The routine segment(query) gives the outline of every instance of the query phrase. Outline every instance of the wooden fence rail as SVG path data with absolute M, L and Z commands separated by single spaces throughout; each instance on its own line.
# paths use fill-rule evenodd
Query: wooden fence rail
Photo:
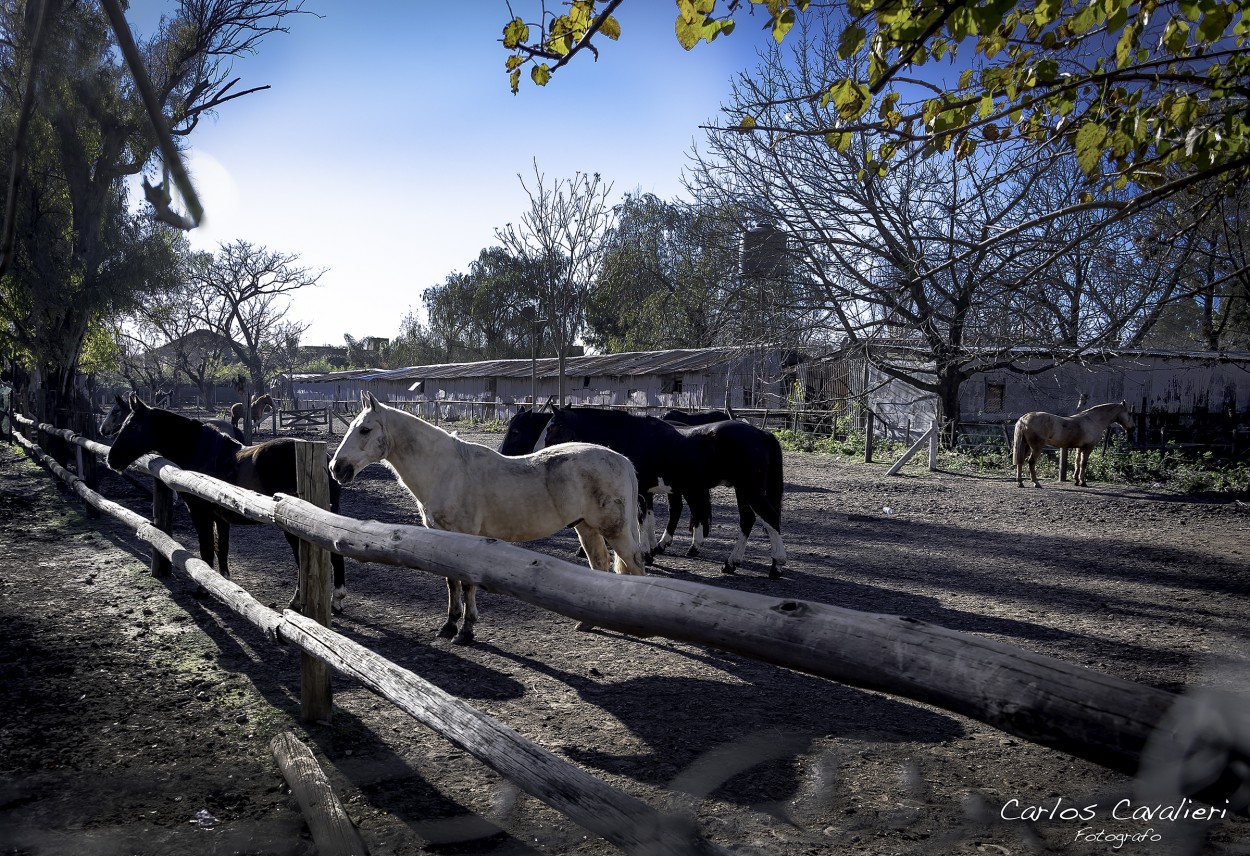
M 536 798 L 557 809 L 585 829 L 608 840 L 629 854 L 728 854 L 723 849 L 699 836 L 690 819 L 657 811 L 644 802 L 601 781 L 414 674 L 350 640 L 291 610 L 276 613 L 184 549 L 177 541 L 134 512 L 99 495 L 19 432 L 14 438 L 92 507 L 131 526 L 179 571 L 187 574 L 211 595 L 277 641 L 288 642 L 334 668 L 357 679 Z M 274 499 L 247 491 L 200 474 L 183 471 L 164 458 L 148 454 L 134 464 L 174 488 L 220 503 L 252 519 L 272 522 L 282 499 L 312 510 L 317 506 L 294 497 Z M 19 423 L 61 436 L 101 455 L 109 448 L 48 425 L 18 417 Z
M 148 467 L 171 486 L 223 504 L 256 520 L 271 522 L 301 538 L 359 560 L 416 568 L 469 582 L 594 625 L 640 636 L 656 635 L 712 647 L 844 683 L 926 703 L 965 715 L 1018 736 L 1130 774 L 1166 766 L 1178 797 L 1192 797 L 1244 812 L 1250 779 L 1250 712 L 1215 696 L 1199 718 L 1176 712 L 1195 709 L 1193 700 L 999 642 L 905 617 L 864 613 L 810 601 L 764 596 L 658 576 L 631 577 L 589 572 L 583 567 L 494 540 L 410 526 L 361 521 L 330 513 L 291 496 L 263 497 L 157 461 Z

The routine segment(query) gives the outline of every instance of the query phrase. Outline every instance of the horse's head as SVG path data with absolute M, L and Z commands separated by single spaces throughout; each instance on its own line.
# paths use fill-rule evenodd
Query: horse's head
M 551 419 L 551 413 L 540 413 L 528 408 L 521 408 L 510 421 L 503 440 L 498 448 L 501 454 L 511 456 L 524 455 L 533 451 L 543 429 Z
M 330 463 L 330 468 L 335 480 L 342 484 L 347 484 L 362 470 L 369 465 L 385 458 L 390 447 L 385 421 L 385 406 L 378 402 L 370 392 L 364 392 L 361 397 L 362 409 L 348 428 Z
M 126 418 L 132 412 L 129 404 L 119 395 L 115 395 L 115 402 L 106 415 L 99 428 L 100 434 L 107 437 L 116 434 L 121 428 Z
M 1129 435 L 1135 431 L 1135 422 L 1125 400 L 1120 403 L 1120 408 L 1114 421 L 1122 427 Z
M 107 465 L 115 471 L 122 472 L 140 457 L 154 450 L 156 445 L 156 433 L 153 424 L 153 409 L 149 407 L 135 394 L 131 392 L 128 402 L 123 403 L 119 397 L 118 406 L 126 406 L 129 412 L 121 423 L 107 457 Z
M 553 413 L 545 428 L 541 432 L 535 445 L 535 449 L 547 447 L 566 442 L 573 442 L 579 440 L 576 425 L 576 418 L 570 408 L 553 408 Z

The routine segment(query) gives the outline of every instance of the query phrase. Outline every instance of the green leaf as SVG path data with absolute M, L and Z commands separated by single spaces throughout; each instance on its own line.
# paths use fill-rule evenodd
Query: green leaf
M 1221 38 L 1232 19 L 1234 11 L 1232 4 L 1226 3 L 1218 3 L 1213 7 L 1207 10 L 1197 30 L 1197 36 L 1199 40 L 1209 43 L 1213 43 Z
M 618 40 L 621 33 L 620 26 L 614 17 L 608 16 L 601 25 L 599 32 L 611 40 Z
M 786 35 L 794 25 L 795 21 L 795 12 L 791 9 L 787 9 L 775 18 L 772 29 L 772 34 L 775 41 L 779 44 L 783 41 Z
M 840 153 L 847 151 L 852 140 L 852 134 L 848 132 L 828 131 L 825 135 L 825 140 L 828 146 Z
M 510 49 L 516 48 L 520 44 L 528 41 L 530 36 L 529 28 L 520 17 L 516 17 L 503 28 L 503 43 L 505 48 Z
M 1070 28 L 1074 34 L 1079 35 L 1102 23 L 1105 19 L 1106 15 L 1101 3 L 1095 2 L 1085 6 L 1071 19 Z
M 867 34 L 865 28 L 853 24 L 842 31 L 839 39 L 838 54 L 839 59 L 847 59 L 857 54 L 865 46 Z
M 829 92 L 831 99 L 841 118 L 848 121 L 856 119 L 863 115 L 869 107 L 871 102 L 871 93 L 867 86 L 849 79 L 844 79 L 830 87 Z
M 545 63 L 532 67 L 531 74 L 531 78 L 536 85 L 544 86 L 550 81 L 551 73 L 549 66 Z
M 519 87 L 520 70 L 518 68 L 511 71 L 509 75 L 510 85 L 511 91 L 514 95 L 518 93 Z
M 1107 130 L 1103 125 L 1097 122 L 1090 121 L 1083 124 L 1077 132 L 1075 136 L 1074 142 L 1078 164 L 1086 175 L 1091 175 L 1096 169 L 1104 151 L 1104 145 L 1107 139 Z
M 1063 6 L 1063 0 L 1038 0 L 1034 7 L 1034 13 L 1035 21 L 1040 25 L 1044 26 L 1053 22 L 1058 18 Z

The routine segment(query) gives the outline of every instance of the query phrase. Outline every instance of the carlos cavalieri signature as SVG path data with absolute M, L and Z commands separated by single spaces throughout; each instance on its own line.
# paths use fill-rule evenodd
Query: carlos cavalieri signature
M 1228 809 L 1198 804 L 1188 798 L 1182 798 L 1179 802 L 1171 804 L 1135 804 L 1128 798 L 1117 801 L 1111 808 L 1109 814 L 1110 819 L 1125 821 L 1154 822 L 1172 822 L 1184 820 L 1211 820 L 1227 818 Z M 1084 806 L 1066 805 L 1063 797 L 1059 797 L 1050 805 L 1027 805 L 1014 798 L 1007 801 L 1000 810 L 1000 818 L 1010 821 L 1020 820 L 1029 821 L 1051 820 L 1072 821 L 1092 821 L 1098 818 L 1100 806 L 1096 803 Z

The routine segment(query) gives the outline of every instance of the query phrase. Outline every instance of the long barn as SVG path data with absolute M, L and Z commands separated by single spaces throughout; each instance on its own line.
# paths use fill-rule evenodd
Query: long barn
M 701 409 L 731 407 L 742 409 L 784 408 L 787 385 L 794 378 L 794 353 L 778 348 L 706 348 L 567 357 L 566 362 L 565 404 L 615 407 Z M 299 409 L 356 401 L 365 390 L 390 403 L 410 406 L 421 411 L 438 403 L 440 417 L 507 418 L 520 406 L 534 403 L 534 389 L 539 404 L 558 397 L 558 362 L 555 358 L 517 359 L 424 365 L 392 370 L 358 370 L 319 375 L 293 375 L 288 396 Z

